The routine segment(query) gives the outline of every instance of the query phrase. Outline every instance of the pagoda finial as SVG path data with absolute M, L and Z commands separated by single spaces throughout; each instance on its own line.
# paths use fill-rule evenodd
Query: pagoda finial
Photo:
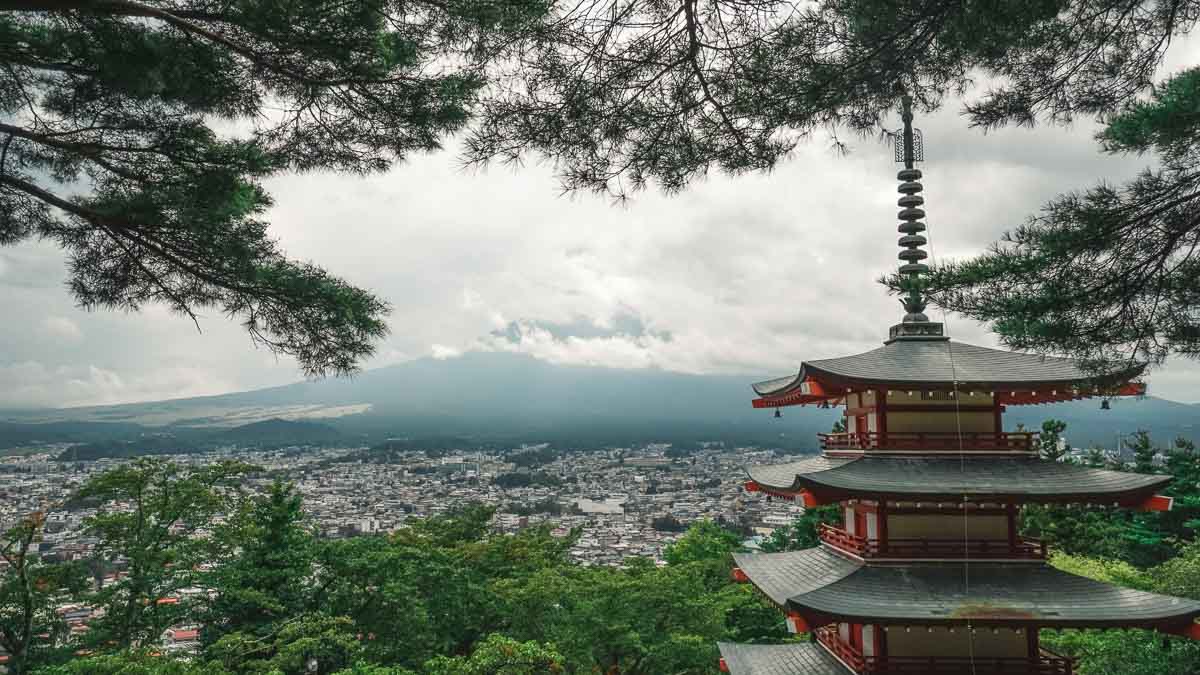
M 927 226 L 921 221 L 925 216 L 922 196 L 921 171 L 915 168 L 915 163 L 923 160 L 923 139 L 920 131 L 913 128 L 912 99 L 907 93 L 901 97 L 903 128 L 895 145 L 896 161 L 905 164 L 897 176 L 900 183 L 898 190 L 902 195 L 898 201 L 900 224 L 897 229 L 902 235 L 898 241 L 901 250 L 897 257 L 904 263 L 899 266 L 901 288 L 904 293 L 901 302 L 906 312 L 901 324 L 892 327 L 890 338 L 895 339 L 904 337 L 923 338 L 941 338 L 943 333 L 941 324 L 932 324 L 924 313 L 926 303 L 923 294 L 923 275 L 930 270 L 923 262 L 929 254 L 922 248 L 928 242 L 922 234 Z

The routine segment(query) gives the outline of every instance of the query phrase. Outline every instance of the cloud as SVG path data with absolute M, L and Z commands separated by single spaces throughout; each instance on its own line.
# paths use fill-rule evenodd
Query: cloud
M 62 407 L 115 404 L 165 398 L 181 398 L 221 393 L 229 390 L 230 382 L 219 378 L 207 370 L 184 366 L 179 366 L 126 376 L 114 371 L 91 364 L 67 365 L 49 365 L 36 361 L 0 363 L 0 379 L 5 385 L 0 391 L 0 407 L 10 408 Z
M 434 359 L 441 360 L 456 358 L 462 355 L 462 350 L 452 347 L 440 344 L 433 344 L 431 347 L 431 354 Z
M 71 319 L 59 316 L 52 316 L 44 318 L 41 322 L 41 327 L 44 334 L 54 340 L 70 342 L 76 342 L 83 339 L 83 333 L 77 323 Z
M 276 177 L 270 181 L 272 233 L 287 252 L 375 291 L 392 304 L 391 333 L 366 368 L 422 356 L 450 359 L 470 349 L 517 350 L 553 362 L 770 376 L 793 372 L 801 360 L 844 355 L 877 347 L 903 312 L 874 280 L 896 265 L 896 168 L 889 147 L 870 138 L 857 141 L 848 157 L 836 155 L 818 135 L 771 172 L 732 178 L 715 174 L 671 198 L 649 190 L 624 207 L 590 195 L 560 197 L 553 167 L 545 164 L 462 173 L 453 152 L 415 157 L 386 174 L 366 177 L 315 173 Z M 0 405 L 92 403 L 247 389 L 299 380 L 294 362 L 254 348 L 239 326 L 214 312 L 200 319 L 201 330 L 157 307 L 136 314 L 80 311 L 62 286 L 66 276 L 62 253 L 44 241 L 0 249 L 0 316 L 25 318 L 0 325 L 0 352 L 10 365 L 36 363 L 43 374 L 0 370 L 0 382 L 24 394 L 0 393 Z M 1119 182 L 1153 161 L 1149 158 L 1101 155 L 1092 137 L 1096 126 L 1082 119 L 1072 127 L 1005 128 L 986 135 L 971 129 L 953 101 L 936 114 L 918 116 L 926 141 L 925 186 L 934 257 L 974 255 L 1060 192 L 1089 187 L 1101 178 Z M 1180 360 L 1149 377 L 1153 394 L 1194 401 L 1200 365 Z M 985 327 L 950 315 L 949 330 L 959 340 L 990 346 L 996 343 Z M 81 338 L 72 341 L 57 318 L 72 322 Z M 1191 54 L 1176 64 L 1200 60 L 1194 39 Z

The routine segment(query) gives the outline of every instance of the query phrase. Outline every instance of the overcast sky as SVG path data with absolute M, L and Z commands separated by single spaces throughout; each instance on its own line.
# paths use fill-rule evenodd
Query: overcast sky
M 838 157 L 824 138 L 816 137 L 770 175 L 712 176 L 671 197 L 647 190 L 623 207 L 590 195 L 562 197 L 551 166 L 495 167 L 483 173 L 461 172 L 453 152 L 412 159 L 386 174 L 366 178 L 323 174 L 279 177 L 268 184 L 276 203 L 268 218 L 289 255 L 315 261 L 353 282 L 369 287 L 392 303 L 391 331 L 368 368 L 431 355 L 446 359 L 470 349 L 516 349 L 556 362 L 769 376 L 792 372 L 802 360 L 855 353 L 878 346 L 903 311 L 874 279 L 896 266 L 896 171 L 890 148 L 872 139 L 855 139 L 851 155 Z M 221 393 L 287 383 L 301 379 L 294 363 L 255 348 L 240 327 L 213 311 L 202 317 L 200 334 L 191 323 L 154 306 L 138 314 L 81 311 L 66 293 L 63 256 L 52 246 L 30 242 L 0 252 L 0 407 L 29 407 L 103 404 Z M 925 195 L 934 259 L 977 253 L 1058 193 L 1086 187 L 1099 179 L 1121 182 L 1152 162 L 1152 158 L 1101 156 L 1093 139 L 1094 127 L 1011 129 L 985 134 L 969 129 L 954 103 L 935 115 L 917 118 L 926 142 Z M 1177 360 L 1151 373 L 1150 393 L 1181 401 L 1200 401 L 1200 363 Z M 956 340 L 995 346 L 986 328 L 952 315 L 946 321 Z M 1200 61 L 1200 40 L 1174 47 L 1167 69 Z

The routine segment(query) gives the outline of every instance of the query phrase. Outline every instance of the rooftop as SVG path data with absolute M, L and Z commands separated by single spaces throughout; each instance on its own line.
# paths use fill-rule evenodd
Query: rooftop
M 923 563 L 900 566 L 869 566 L 843 557 L 823 547 L 786 553 L 734 555 L 736 563 L 751 582 L 776 603 L 814 619 L 817 625 L 837 621 L 923 625 L 952 624 L 1000 625 L 1015 624 L 1051 627 L 1172 626 L 1189 624 L 1200 615 L 1200 602 L 1119 587 L 1064 572 L 1046 565 L 996 563 Z
M 1018 500 L 1024 502 L 1122 503 L 1128 505 L 1140 502 L 1171 481 L 1170 476 L 1129 473 L 1091 468 L 1069 463 L 1052 462 L 1031 458 L 974 458 L 965 462 L 957 458 L 872 457 L 834 458 L 819 456 L 785 464 L 747 467 L 748 478 L 767 490 L 790 492 L 806 490 L 831 499 L 862 497 L 866 498 L 931 499 Z
M 827 387 L 864 388 L 883 386 L 965 390 L 973 388 L 991 391 L 1036 390 L 1062 389 L 1064 394 L 1072 388 L 1086 389 L 1103 385 L 1121 384 L 1141 374 L 1144 366 L 1135 366 L 1107 376 L 1100 382 L 1076 360 L 992 349 L 949 340 L 896 340 L 868 352 L 850 356 L 803 362 L 798 374 L 753 384 L 754 391 L 762 397 L 776 398 L 799 391 L 805 381 L 814 380 Z
M 850 671 L 843 666 L 823 648 L 814 643 L 771 645 L 760 645 L 719 642 L 718 646 L 723 660 L 731 675 L 850 675 Z

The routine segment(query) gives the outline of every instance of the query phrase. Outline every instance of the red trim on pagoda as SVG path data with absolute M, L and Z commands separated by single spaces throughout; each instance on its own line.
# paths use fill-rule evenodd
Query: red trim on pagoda
M 864 559 L 916 559 L 921 560 L 966 559 L 1045 560 L 1047 556 L 1047 546 L 1045 542 L 1032 538 L 1012 536 L 1007 540 L 956 540 L 917 538 L 885 538 L 882 527 L 879 539 L 870 539 L 827 524 L 820 524 L 818 534 L 821 541 L 842 552 Z
M 1033 650 L 1029 657 L 944 657 L 940 656 L 922 657 L 903 657 L 880 655 L 865 656 L 861 649 L 842 640 L 836 626 L 824 626 L 815 631 L 816 641 L 851 670 L 862 675 L 959 675 L 964 672 L 976 675 L 1074 675 L 1074 660 L 1036 646 L 1036 632 L 1031 630 Z
M 735 582 L 740 583 L 745 583 L 749 582 L 749 578 L 742 569 L 738 567 L 734 567 L 732 571 L 732 578 Z
M 1173 497 L 1162 495 L 1153 495 L 1137 506 L 1138 510 L 1150 512 L 1160 512 L 1171 511 L 1173 507 Z
M 800 613 L 791 612 L 787 614 L 786 621 L 789 632 L 793 634 L 803 634 L 811 631 L 811 627 L 805 618 Z
M 922 453 L 971 451 L 976 452 L 1017 453 L 1034 454 L 1037 448 L 1038 432 L 1002 432 L 867 432 L 823 433 L 817 434 L 823 450 L 901 451 Z
M 1165 629 L 1164 632 L 1200 641 L 1200 623 L 1193 622 L 1182 627 L 1170 629 Z
M 721 657 L 719 661 L 718 665 L 720 672 L 728 673 L 729 669 L 725 658 Z
M 819 499 L 812 493 L 806 490 L 796 491 L 787 491 L 774 489 L 763 486 L 755 481 L 751 480 L 744 483 L 744 489 L 748 492 L 762 492 L 772 497 L 793 501 L 800 501 L 804 507 L 809 508 L 834 503 L 829 501 Z
M 1038 390 L 1015 389 L 1011 390 L 992 389 L 993 399 L 996 405 L 1030 405 L 1077 400 L 1099 396 L 1110 397 L 1143 396 L 1146 392 L 1146 384 L 1141 382 L 1127 382 L 1113 390 L 1072 388 L 1067 384 L 1061 389 L 1050 388 Z M 826 403 L 839 404 L 847 394 L 873 391 L 884 394 L 881 400 L 886 400 L 886 392 L 890 389 L 859 385 L 847 387 L 828 384 L 810 377 L 801 383 L 800 387 L 783 394 L 772 396 L 763 396 L 752 400 L 753 407 L 757 409 Z M 952 386 L 915 386 L 910 383 L 897 383 L 892 389 L 907 391 L 956 391 Z M 932 407 L 921 407 L 921 412 L 930 412 Z M 892 406 L 893 410 L 897 410 L 898 406 Z M 949 407 L 949 411 L 953 411 L 955 407 Z

